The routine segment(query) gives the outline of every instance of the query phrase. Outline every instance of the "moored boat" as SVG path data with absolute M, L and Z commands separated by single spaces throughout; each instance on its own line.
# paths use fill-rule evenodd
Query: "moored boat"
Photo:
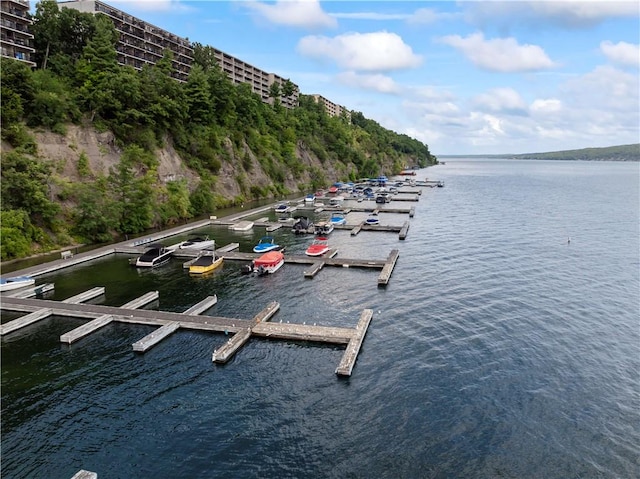
M 0 278 L 0 291 L 8 291 L 21 288 L 23 287 L 30 286 L 35 284 L 35 279 L 29 276 L 15 276 L 17 277 Z
M 330 222 L 323 221 L 316 223 L 314 226 L 316 235 L 320 235 L 322 236 L 330 234 L 334 229 L 334 225 Z
M 206 236 L 195 236 L 187 240 L 180 244 L 179 248 L 184 249 L 201 250 L 214 247 L 215 245 L 215 240 L 210 238 Z
M 342 225 L 346 224 L 346 217 L 344 213 L 340 212 L 336 212 L 334 213 L 333 213 L 330 219 L 330 222 L 333 226 L 338 225 Z
M 379 224 L 379 218 L 375 215 L 370 215 L 365 221 L 366 224 L 371 225 L 375 225 Z
M 189 274 L 203 274 L 208 273 L 213 271 L 219 267 L 223 264 L 223 257 L 217 258 L 215 257 L 215 253 L 212 251 L 204 251 L 202 255 L 197 258 L 189 267 Z
M 304 200 L 306 204 L 307 203 L 313 203 L 315 200 L 315 195 L 312 193 L 308 194 L 307 194 Z
M 295 219 L 295 222 L 292 227 L 292 231 L 296 234 L 300 234 L 313 233 L 314 231 L 314 227 L 313 223 L 309 218 L 305 217 L 299 217 Z
M 259 275 L 271 274 L 276 272 L 277 270 L 281 268 L 284 263 L 284 254 L 280 251 L 269 251 L 253 261 L 253 271 Z
M 280 204 L 276 205 L 274 209 L 276 213 L 287 213 L 290 211 L 290 207 L 288 203 L 278 203 Z
M 152 246 L 140 256 L 137 259 L 135 263 L 135 267 L 156 267 L 164 264 L 169 261 L 170 257 L 173 252 L 174 251 L 160 244 L 152 245 Z
M 253 248 L 253 252 L 258 253 L 264 253 L 269 251 L 280 250 L 283 248 L 276 243 L 274 238 L 271 236 L 263 236 L 259 241 L 257 245 Z
M 329 251 L 328 239 L 325 237 L 317 237 L 310 246 L 306 249 L 305 254 L 309 256 L 321 256 Z

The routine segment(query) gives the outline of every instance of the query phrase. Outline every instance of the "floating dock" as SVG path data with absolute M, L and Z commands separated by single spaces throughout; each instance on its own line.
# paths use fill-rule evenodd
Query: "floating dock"
M 131 309 L 130 305 L 143 305 L 145 301 L 155 297 L 157 292 L 151 292 L 120 307 L 107 306 L 77 302 L 69 302 L 10 297 L 4 298 L 0 306 L 2 310 L 23 311 L 29 314 L 0 326 L 2 335 L 16 331 L 49 316 L 60 316 L 80 318 L 88 318 L 88 322 L 61 336 L 59 341 L 69 344 L 77 341 L 115 321 L 125 323 L 157 326 L 159 328 L 131 345 L 134 351 L 143 353 L 180 329 L 196 330 L 232 334 L 231 338 L 219 348 L 214 349 L 212 360 L 217 363 L 226 363 L 253 336 L 273 339 L 310 341 L 348 345 L 336 374 L 341 375 L 350 375 L 371 318 L 363 322 L 366 310 L 355 328 L 342 328 L 303 324 L 273 323 L 269 321 L 280 308 L 279 303 L 273 301 L 250 320 L 210 316 L 202 316 L 198 314 L 213 305 L 213 297 L 207 298 L 182 313 L 167 312 L 142 309 Z

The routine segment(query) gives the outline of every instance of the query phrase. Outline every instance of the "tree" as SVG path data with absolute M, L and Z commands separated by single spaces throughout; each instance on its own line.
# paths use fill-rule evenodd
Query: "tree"
M 274 81 L 270 86 L 269 91 L 269 97 L 273 98 L 274 102 L 273 103 L 274 105 L 279 103 L 280 102 L 281 90 L 280 85 L 279 83 Z
M 60 208 L 58 205 L 49 199 L 49 179 L 51 172 L 51 167 L 48 163 L 42 162 L 18 151 L 14 150 L 3 155 L 0 185 L 2 208 L 9 209 L 23 210 L 28 213 L 31 218 L 37 220 L 39 224 L 50 226 Z
M 209 46 L 203 46 L 200 42 L 196 42 L 192 44 L 193 50 L 193 65 L 199 65 L 205 73 L 217 66 L 217 61 L 215 57 L 215 51 L 213 47 Z
M 113 239 L 113 231 L 117 230 L 118 222 L 116 215 L 116 209 L 113 202 L 107 193 L 107 186 L 106 181 L 101 180 L 91 183 L 83 183 L 78 186 L 79 190 L 77 200 L 77 207 L 73 213 L 74 223 L 73 232 L 84 240 L 91 242 L 107 242 Z
M 188 117 L 191 122 L 195 122 L 203 124 L 207 124 L 210 122 L 212 113 L 211 108 L 211 99 L 208 87 L 207 77 L 203 69 L 200 65 L 196 64 L 192 66 L 185 88 L 185 94 L 188 105 Z
M 288 98 L 292 96 L 295 92 L 295 85 L 289 80 L 291 79 L 287 79 L 282 85 L 282 96 L 286 98 Z

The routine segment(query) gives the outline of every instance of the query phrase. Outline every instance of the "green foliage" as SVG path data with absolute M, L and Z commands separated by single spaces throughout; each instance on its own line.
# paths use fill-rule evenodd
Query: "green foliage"
M 84 241 L 98 243 L 103 242 L 107 242 L 113 239 L 113 231 L 118 228 L 118 209 L 113 200 L 109 197 L 107 185 L 106 181 L 102 180 L 91 183 L 82 183 L 78 185 L 77 207 L 73 213 L 74 225 L 72 232 Z
M 15 150 L 3 155 L 0 186 L 2 207 L 6 209 L 24 210 L 36 224 L 50 226 L 61 207 L 49 199 L 49 190 L 48 181 L 51 171 L 51 165 L 38 160 L 24 153 Z
M 91 173 L 89 165 L 89 160 L 85 152 L 82 152 L 78 158 L 77 167 L 77 171 L 80 177 L 83 178 L 90 176 Z
M 0 236 L 2 240 L 0 243 L 0 255 L 2 261 L 25 256 L 30 253 L 31 247 L 31 242 L 34 231 L 27 212 L 23 210 L 3 210 L 0 213 Z
M 161 223 L 166 226 L 181 220 L 186 220 L 191 217 L 191 204 L 186 180 L 181 180 L 177 181 L 171 181 L 166 184 L 166 193 L 167 197 L 165 201 L 161 202 L 160 209 Z

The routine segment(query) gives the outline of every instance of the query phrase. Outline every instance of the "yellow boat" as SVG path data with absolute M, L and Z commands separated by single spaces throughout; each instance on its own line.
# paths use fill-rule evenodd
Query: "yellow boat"
M 197 260 L 189 266 L 189 274 L 201 274 L 208 273 L 214 270 L 222 265 L 223 261 L 223 257 L 217 258 L 217 260 L 213 254 L 209 255 L 203 255 L 197 258 Z

